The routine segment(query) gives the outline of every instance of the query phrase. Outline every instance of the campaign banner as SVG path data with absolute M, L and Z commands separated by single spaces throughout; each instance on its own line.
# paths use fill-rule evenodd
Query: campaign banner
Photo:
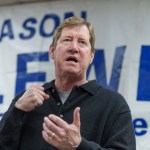
M 102 0 L 86 0 L 82 1 L 64 0 L 64 1 L 33 3 L 18 5 L 12 5 L 0 7 L 0 119 L 8 108 L 14 97 L 20 92 L 25 90 L 30 84 L 37 84 L 41 85 L 55 78 L 54 62 L 50 59 L 48 50 L 51 43 L 54 31 L 59 24 L 66 18 L 72 16 L 79 16 L 92 23 L 95 29 L 96 38 L 95 47 L 95 57 L 87 72 L 87 80 L 96 79 L 99 84 L 116 91 L 122 94 L 125 98 L 130 107 L 132 113 L 133 121 L 137 143 L 137 150 L 149 150 L 150 146 L 148 142 L 150 138 L 150 32 L 149 28 L 150 24 L 150 2 L 146 0 L 139 1 L 137 0 L 119 0 L 108 1 Z

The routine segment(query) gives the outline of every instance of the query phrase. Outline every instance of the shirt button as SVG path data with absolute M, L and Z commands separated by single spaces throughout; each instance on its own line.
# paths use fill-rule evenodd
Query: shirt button
M 60 117 L 63 118 L 63 116 L 64 115 L 60 114 Z
M 56 104 L 59 106 L 62 104 L 59 102 Z
M 78 90 L 76 89 L 78 88 L 74 88 L 74 91 Z

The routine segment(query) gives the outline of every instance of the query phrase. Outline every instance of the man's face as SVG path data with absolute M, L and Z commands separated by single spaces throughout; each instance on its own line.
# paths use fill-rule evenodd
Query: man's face
M 89 65 L 92 61 L 94 56 L 94 54 L 91 49 L 91 45 L 89 40 L 90 38 L 89 32 L 87 27 L 84 25 L 80 26 L 75 26 L 65 27 L 62 31 L 61 35 L 57 42 L 56 47 L 57 48 L 51 47 L 50 49 L 50 53 L 51 55 L 54 59 L 55 66 L 56 71 L 56 75 L 66 75 L 64 76 L 71 75 L 76 75 L 80 77 L 85 77 L 86 75 L 86 71 Z

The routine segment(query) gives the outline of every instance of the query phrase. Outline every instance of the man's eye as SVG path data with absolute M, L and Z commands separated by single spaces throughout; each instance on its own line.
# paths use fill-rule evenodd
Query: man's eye
M 70 39 L 65 39 L 62 41 L 70 41 Z
M 62 43 L 63 41 L 63 45 L 64 43 L 65 45 L 70 43 L 72 41 L 69 39 L 63 39 Z
M 71 39 L 69 38 L 67 38 L 62 41 L 67 41 L 68 42 L 69 41 L 70 43 Z
M 86 45 L 86 42 L 84 41 L 79 41 L 80 45 Z

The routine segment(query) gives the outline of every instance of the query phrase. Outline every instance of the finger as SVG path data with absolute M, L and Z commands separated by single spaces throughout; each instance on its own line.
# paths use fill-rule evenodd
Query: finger
M 48 99 L 49 97 L 49 95 L 44 92 L 44 87 L 38 86 L 34 85 L 36 86 L 32 86 L 35 88 L 39 91 L 44 98 L 44 99 Z
M 62 128 L 66 129 L 64 128 L 68 127 L 68 123 L 67 123 L 59 117 L 55 115 L 52 114 L 47 117 L 58 126 L 61 128 Z
M 49 95 L 44 92 L 44 91 L 37 89 L 36 90 L 45 100 L 45 96 L 47 98 Z
M 42 133 L 42 135 L 46 142 L 49 142 L 49 137 L 46 132 L 46 131 L 43 130 Z
M 39 99 L 43 101 L 44 101 L 44 100 L 49 98 L 49 95 L 47 94 L 43 91 L 38 89 L 33 89 L 35 90 L 31 92 L 33 92 L 33 98 L 35 99 Z
M 36 85 L 32 85 L 28 88 L 34 91 L 36 91 L 42 95 L 44 99 L 49 99 L 49 95 L 44 92 L 44 87 L 43 87 Z
M 44 100 L 43 96 L 40 94 L 36 92 L 35 94 L 34 92 L 34 95 L 31 100 L 31 102 L 37 106 L 42 105 Z
M 56 141 L 58 141 L 56 136 L 52 136 L 52 137 L 48 135 L 46 131 L 44 129 L 42 132 L 42 135 L 46 142 L 47 142 L 52 145 L 56 145 L 54 144 L 58 142 Z
M 39 89 L 36 89 L 39 94 L 41 95 L 43 100 L 48 99 L 49 99 L 49 95 L 47 94 L 43 91 Z
M 45 117 L 44 120 L 44 122 L 47 128 L 53 132 L 57 134 L 57 133 L 61 132 L 61 128 L 58 126 L 52 121 L 47 117 Z
M 45 93 L 44 98 L 45 100 L 49 99 L 49 95 Z
M 42 135 L 45 140 L 50 144 L 52 144 L 57 143 L 62 141 L 62 138 L 58 137 L 59 136 L 55 133 L 49 130 L 46 126 L 46 124 L 45 126 L 43 122 L 43 128 Z
M 28 88 L 33 88 L 38 89 L 44 91 L 44 87 L 37 85 L 32 85 Z
M 80 107 L 76 107 L 78 108 L 75 108 L 73 118 L 73 124 L 79 128 L 80 128 L 80 123 L 81 125 L 80 120 Z
M 69 128 L 69 127 L 68 123 L 67 123 L 57 116 L 53 115 L 49 115 L 49 122 L 50 120 L 48 128 L 53 132 L 57 134 L 55 135 L 59 135 L 57 136 L 61 138 L 61 139 L 65 138 L 66 140 L 66 132 L 68 132 Z
M 37 100 L 44 101 L 44 96 L 38 91 L 37 90 L 34 94 L 33 98 Z
M 52 136 L 54 132 L 53 132 L 50 130 L 48 128 L 44 122 L 43 124 L 43 128 L 45 132 L 46 132 L 49 137 L 53 137 Z
M 37 99 L 35 101 L 36 106 L 39 106 L 43 104 L 45 99 L 45 98 L 40 95 L 39 95 Z M 49 98 L 49 95 L 48 96 Z
M 45 99 L 44 98 L 40 93 L 37 92 L 33 94 L 35 95 L 32 97 L 32 103 L 36 106 L 34 107 L 38 107 L 42 105 Z

